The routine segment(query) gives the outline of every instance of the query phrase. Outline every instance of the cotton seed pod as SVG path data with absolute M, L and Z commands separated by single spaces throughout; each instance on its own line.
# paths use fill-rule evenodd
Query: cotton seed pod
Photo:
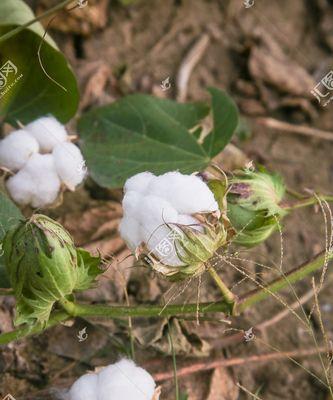
M 237 233 L 233 239 L 235 243 L 249 247 L 259 244 L 268 238 L 278 227 L 278 222 L 287 212 L 280 206 L 285 193 L 285 186 L 280 176 L 276 174 L 270 174 L 266 170 L 262 169 L 258 171 L 245 170 L 236 173 L 230 181 L 230 185 L 227 197 L 228 205 L 227 215 L 232 225 L 235 229 Z
M 97 275 L 101 272 L 98 267 L 100 259 L 92 256 L 84 250 L 76 248 L 70 235 L 59 223 L 43 215 L 36 214 L 26 221 L 19 222 L 16 226 L 8 231 L 3 241 L 3 248 L 7 273 L 16 298 L 16 312 L 15 325 L 38 322 L 44 323 L 48 321 L 53 305 L 59 300 L 73 293 L 74 290 L 83 290 L 89 287 Z

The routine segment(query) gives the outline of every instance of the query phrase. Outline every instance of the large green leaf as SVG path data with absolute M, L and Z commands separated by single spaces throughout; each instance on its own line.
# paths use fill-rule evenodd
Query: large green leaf
M 15 225 L 19 220 L 23 218 L 23 217 L 20 211 L 8 197 L 4 193 L 0 191 L 0 288 L 9 287 L 9 283 L 5 269 L 3 256 L 2 241 L 8 229 Z
M 208 113 L 209 107 L 201 103 L 180 104 L 170 100 L 156 98 L 148 95 L 138 94 L 128 96 L 110 105 L 90 111 L 79 120 L 78 128 L 82 141 L 82 149 L 92 178 L 100 185 L 106 187 L 121 187 L 127 178 L 139 172 L 147 170 L 157 174 L 163 173 L 171 170 L 179 170 L 184 173 L 190 173 L 205 168 L 211 160 L 211 155 L 219 152 L 223 147 L 219 135 L 224 135 L 224 131 L 221 127 L 220 118 L 230 125 L 227 130 L 229 139 L 224 138 L 223 143 L 227 143 L 231 137 L 229 133 L 232 125 L 224 116 L 224 112 L 233 117 L 234 113 L 228 110 L 226 101 L 227 95 L 223 95 L 223 102 L 219 90 L 215 89 L 211 91 L 215 126 L 213 139 L 210 154 L 197 141 L 197 135 L 191 134 L 189 130 L 197 126 Z M 221 112 L 217 113 L 219 103 Z
M 62 122 L 66 122 L 76 113 L 79 97 L 77 85 L 75 77 L 63 54 L 57 48 L 55 44 L 48 35 L 44 41 L 41 50 L 42 64 L 49 77 L 44 72 L 38 58 L 38 49 L 44 33 L 44 29 L 40 23 L 35 23 L 14 36 L 6 40 L 1 40 L 1 36 L 34 18 L 32 11 L 22 0 L 0 0 L 0 69 L 11 63 L 12 71 L 1 77 L 6 82 L 0 90 L 0 117 L 12 123 L 18 120 L 25 123 L 43 115 L 52 114 Z
M 214 88 L 210 88 L 209 91 L 212 96 L 212 107 L 214 127 L 210 134 L 206 136 L 203 146 L 210 157 L 212 158 L 222 151 L 229 142 L 238 125 L 239 113 L 236 105 L 232 99 L 226 93 Z

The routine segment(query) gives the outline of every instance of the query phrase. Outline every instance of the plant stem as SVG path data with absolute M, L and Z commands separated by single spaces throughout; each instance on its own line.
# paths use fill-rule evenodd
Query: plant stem
M 231 310 L 232 313 L 233 307 L 236 301 L 236 297 L 235 296 L 224 283 L 216 271 L 211 265 L 208 269 L 208 271 L 215 282 L 221 291 L 223 298 L 227 304 L 231 306 L 230 312 Z
M 246 309 L 269 297 L 272 293 L 276 293 L 281 290 L 290 285 L 299 281 L 317 270 L 323 266 L 325 262 L 325 254 L 326 253 L 322 252 L 310 261 L 305 263 L 299 267 L 294 269 L 287 273 L 283 276 L 278 278 L 267 285 L 263 288 L 256 289 L 241 297 L 237 303 L 235 312 L 236 314 L 241 313 Z M 328 253 L 329 260 L 333 259 L 333 253 Z
M 17 27 L 8 32 L 0 37 L 0 42 L 7 40 L 33 24 L 55 13 L 74 1 L 75 0 L 65 0 L 48 10 L 44 13 L 33 19 L 24 24 Z
M 329 202 L 333 202 L 333 196 L 329 195 L 319 195 L 316 197 L 314 196 L 312 197 L 300 200 L 291 204 L 289 203 L 284 205 L 283 207 L 286 211 L 290 211 L 301 208 L 316 204 L 318 204 L 318 200 L 326 201 Z
M 322 252 L 313 259 L 270 283 L 264 287 L 250 292 L 240 297 L 234 304 L 232 308 L 225 298 L 219 302 L 215 302 L 196 304 L 178 304 L 165 306 L 155 305 L 143 305 L 127 307 L 123 306 L 85 305 L 76 304 L 65 299 L 61 299 L 59 302 L 66 312 L 54 312 L 46 325 L 37 325 L 33 327 L 25 327 L 6 333 L 0 334 L 0 345 L 31 335 L 39 333 L 72 317 L 78 316 L 83 317 L 125 318 L 132 317 L 163 317 L 178 316 L 188 314 L 196 314 L 198 310 L 200 314 L 205 314 L 213 312 L 222 312 L 228 315 L 236 315 L 243 312 L 248 308 L 271 296 L 272 293 L 275 293 L 304 278 L 324 266 L 326 254 Z M 333 258 L 332 252 L 328 254 L 329 260 Z

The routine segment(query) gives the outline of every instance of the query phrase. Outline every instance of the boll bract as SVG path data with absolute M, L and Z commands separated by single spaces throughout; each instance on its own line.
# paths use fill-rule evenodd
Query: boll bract
M 278 227 L 279 220 L 287 213 L 281 206 L 285 191 L 285 186 L 280 176 L 276 174 L 271 174 L 264 170 L 255 171 L 247 170 L 237 172 L 230 181 L 230 188 L 227 196 L 228 204 L 228 209 L 227 214 L 230 221 L 236 232 L 234 239 L 235 243 L 248 247 L 256 245 L 267 239 Z
M 56 170 L 61 180 L 70 190 L 74 190 L 76 186 L 82 182 L 86 173 L 85 166 L 85 162 L 83 158 L 82 154 L 79 148 L 70 142 L 63 143 L 57 144 L 54 148 L 52 153 L 53 155 Z
M 38 119 L 28 124 L 25 129 L 36 139 L 39 144 L 41 152 L 47 153 L 52 151 L 57 144 L 67 141 L 67 132 L 65 128 L 57 119 L 52 116 L 45 116 Z
M 10 134 L 2 140 L 0 142 L 0 166 L 8 169 L 15 172 L 21 169 L 26 163 L 33 154 L 38 153 L 39 149 L 39 145 L 35 138 L 25 130 L 21 129 L 16 131 L 15 131 Z
M 97 373 L 90 373 L 82 376 L 73 384 L 68 393 L 67 399 L 72 400 L 157 400 L 155 383 L 151 375 L 142 368 L 136 366 L 134 362 L 126 359 L 124 359 L 116 363 L 108 366 L 104 368 Z
M 120 225 L 120 234 L 134 253 L 140 254 L 140 259 L 157 271 L 172 279 L 180 279 L 201 273 L 206 268 L 206 264 L 220 246 L 226 243 L 226 232 L 223 226 L 216 217 L 220 211 L 213 193 L 200 177 L 192 175 L 184 175 L 175 171 L 159 176 L 146 172 L 135 175 L 126 182 L 123 203 L 124 215 Z
M 75 247 L 72 237 L 59 223 L 43 215 L 35 214 L 29 220 L 21 221 L 7 232 L 3 241 L 3 246 L 6 270 L 16 298 L 16 312 L 15 325 L 38 322 L 43 323 L 47 322 L 52 309 L 55 303 L 77 290 L 84 290 L 90 287 L 96 276 L 102 272 L 98 267 L 100 261 L 100 257 L 92 257 L 88 252 Z

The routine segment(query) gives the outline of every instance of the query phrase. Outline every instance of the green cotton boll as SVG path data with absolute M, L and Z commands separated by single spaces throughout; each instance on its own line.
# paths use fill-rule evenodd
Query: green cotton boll
M 36 214 L 27 221 L 23 221 L 7 232 L 4 241 L 4 249 L 5 263 L 10 282 L 17 299 L 15 325 L 37 322 L 46 323 L 54 305 L 57 301 L 71 294 L 76 290 L 83 290 L 89 287 L 97 275 L 102 272 L 98 269 L 99 257 L 92 257 L 88 252 L 76 248 L 72 238 L 69 234 L 60 224 L 45 216 Z
M 227 215 L 236 233 L 233 239 L 233 242 L 242 246 L 251 247 L 259 244 L 266 240 L 272 233 L 278 229 L 278 224 L 282 217 L 286 215 L 286 211 L 281 207 L 281 203 L 285 194 L 285 186 L 281 177 L 276 174 L 269 174 L 266 170 L 262 169 L 258 171 L 245 170 L 236 173 L 230 182 L 229 192 L 227 196 L 228 206 Z

